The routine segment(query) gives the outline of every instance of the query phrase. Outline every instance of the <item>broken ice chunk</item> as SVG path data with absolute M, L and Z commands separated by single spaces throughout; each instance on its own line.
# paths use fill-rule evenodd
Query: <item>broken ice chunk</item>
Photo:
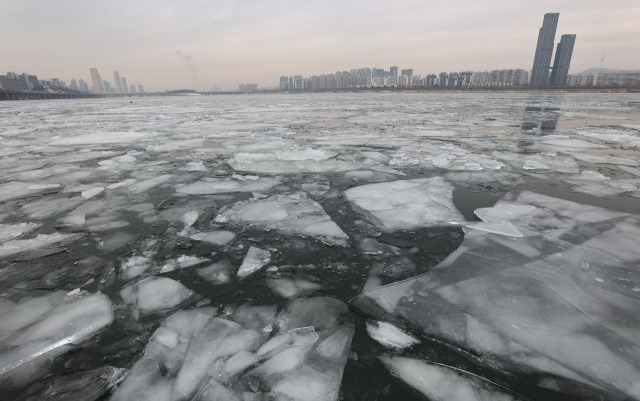
M 221 246 L 225 245 L 230 242 L 235 238 L 235 234 L 233 232 L 221 230 L 222 231 L 205 232 L 197 233 L 190 236 L 190 238 L 194 240 L 206 242 L 217 245 Z
M 485 222 L 509 222 L 520 225 L 528 225 L 533 218 L 537 210 L 535 206 L 531 205 L 505 204 L 498 207 L 484 208 L 475 209 L 475 215 Z
M 73 213 L 69 215 L 61 218 L 57 220 L 57 226 L 62 228 L 63 227 L 77 227 L 81 226 L 85 224 L 85 214 Z
M 199 214 L 197 211 L 189 211 L 182 216 L 181 219 L 185 226 L 190 227 L 198 220 Z
M 496 222 L 498 223 L 490 222 L 491 223 L 483 222 L 476 223 L 465 224 L 465 228 L 470 228 L 481 231 L 498 234 L 506 236 L 515 237 L 523 237 L 523 233 L 516 228 L 516 227 L 509 223 L 505 222 Z
M 239 177 L 233 178 L 212 178 L 175 188 L 177 192 L 190 195 L 201 195 L 240 192 L 267 191 L 275 186 L 280 184 L 281 180 L 277 178 L 264 177 L 256 178 L 256 180 L 246 180 Z
M 57 292 L 45 296 L 23 300 L 19 303 L 5 301 L 0 303 L 0 319 L 3 323 L 0 329 L 0 347 L 3 351 L 0 357 L 0 382 L 14 370 L 20 370 L 24 376 L 29 376 L 31 371 L 38 372 L 37 365 L 44 361 L 36 361 L 40 356 L 57 355 L 70 349 L 70 345 L 94 336 L 113 321 L 112 305 L 105 295 L 95 294 L 66 297 L 64 292 Z
M 367 321 L 366 324 L 366 329 L 369 336 L 383 345 L 388 347 L 401 349 L 413 346 L 414 345 L 420 343 L 420 340 L 408 334 L 403 330 L 389 323 L 380 321 L 375 323 Z
M 408 230 L 422 227 L 454 224 L 464 221 L 463 217 L 454 205 L 452 200 L 453 186 L 440 177 L 397 181 L 365 185 L 352 188 L 345 191 L 345 195 L 358 211 L 364 214 L 379 228 L 385 231 Z
M 83 237 L 83 234 L 67 234 L 55 233 L 53 234 L 39 234 L 33 239 L 18 239 L 5 242 L 0 246 L 0 257 L 8 256 L 24 252 L 26 252 L 56 244 L 60 245 L 64 245 L 82 237 Z
M 221 284 L 229 282 L 231 279 L 231 264 L 228 258 L 207 267 L 203 267 L 196 270 L 197 274 L 212 284 Z
M 176 259 L 172 259 L 166 262 L 160 269 L 160 273 L 165 273 L 170 272 L 175 270 L 198 265 L 203 263 L 210 262 L 210 259 L 206 258 L 201 258 L 196 256 L 190 255 L 182 255 Z
M 104 187 L 96 187 L 88 189 L 82 191 L 81 194 L 82 198 L 87 199 L 91 198 L 103 192 L 104 191 Z
M 34 223 L 21 223 L 17 224 L 0 224 L 0 243 L 16 238 L 24 234 L 31 232 L 36 229 L 40 226 L 40 224 Z
M 120 291 L 120 295 L 126 304 L 139 313 L 146 314 L 173 308 L 190 298 L 194 293 L 179 282 L 165 277 L 150 277 L 135 284 L 125 287 Z
M 167 174 L 148 179 L 143 181 L 140 181 L 130 185 L 128 189 L 129 194 L 133 196 L 141 194 L 157 186 L 165 183 L 172 179 L 173 175 Z
M 307 148 L 305 149 L 281 150 L 268 153 L 237 153 L 233 158 L 229 159 L 228 163 L 234 170 L 260 173 L 281 174 L 289 174 L 297 172 L 338 172 L 351 170 L 359 168 L 361 165 L 334 158 L 337 154 L 332 152 L 321 149 L 313 149 Z
M 321 205 L 307 197 L 305 193 L 298 193 L 286 195 L 278 195 L 263 199 L 245 201 L 222 209 L 214 220 L 219 223 L 230 223 L 243 225 L 248 223 L 264 229 L 275 229 L 285 234 L 304 235 L 318 238 L 330 244 L 345 245 L 348 237 L 340 228 L 325 212 Z
M 492 383 L 480 377 L 442 365 L 432 364 L 421 360 L 396 356 L 381 356 L 381 361 L 390 369 L 392 373 L 423 394 L 431 400 L 474 401 L 500 401 L 517 400 L 518 398 L 508 393 Z
M 291 278 L 270 278 L 266 279 L 266 284 L 276 293 L 284 298 L 294 298 L 303 295 L 307 295 L 323 288 L 320 284 L 309 281 L 301 277 L 293 277 Z
M 237 273 L 237 276 L 240 280 L 260 269 L 271 261 L 271 256 L 270 252 L 256 247 L 251 246 L 246 255 Z
M 142 274 L 151 267 L 152 264 L 150 259 L 143 256 L 131 256 L 126 262 L 122 263 L 121 268 L 121 276 L 124 280 L 128 281 Z

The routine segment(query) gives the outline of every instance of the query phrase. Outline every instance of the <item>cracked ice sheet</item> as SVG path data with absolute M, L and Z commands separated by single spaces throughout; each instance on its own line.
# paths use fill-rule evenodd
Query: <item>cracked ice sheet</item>
M 507 194 L 494 208 L 478 213 L 492 223 L 511 221 L 524 235 L 520 238 L 476 231 L 468 233 L 459 248 L 431 271 L 415 278 L 369 291 L 355 298 L 351 305 L 358 311 L 376 320 L 390 320 L 404 328 L 478 355 L 477 363 L 486 363 L 505 372 L 519 375 L 521 379 L 535 385 L 542 376 L 552 377 L 561 391 L 588 398 L 596 394 L 611 398 L 640 398 L 640 368 L 637 363 L 640 358 L 640 320 L 637 313 L 640 307 L 640 277 L 637 270 L 640 253 L 631 243 L 638 240 L 640 217 L 527 192 Z M 527 215 L 524 219 L 513 214 L 520 207 Z M 581 383 L 576 388 L 571 382 Z
M 141 359 L 132 367 L 131 371 L 112 397 L 112 401 L 135 400 L 171 401 L 217 395 L 229 400 L 255 399 L 320 400 L 337 400 L 342 374 L 349 352 L 354 327 L 345 304 L 333 298 L 310 298 L 290 301 L 278 310 L 277 305 L 256 306 L 244 305 L 225 317 L 216 316 L 216 309 L 208 308 L 177 312 L 166 319 L 152 336 Z
M 42 365 L 46 364 L 46 360 L 55 357 L 71 350 L 73 345 L 98 334 L 101 329 L 109 325 L 113 321 L 112 304 L 104 294 L 81 294 L 74 296 L 67 295 L 63 292 L 55 292 L 48 295 L 32 298 L 25 298 L 16 303 L 9 301 L 0 302 L 0 369 L 0 383 L 28 382 L 34 378 Z
M 212 178 L 206 179 L 175 188 L 178 193 L 193 195 L 200 195 L 242 192 L 267 191 L 273 187 L 280 184 L 281 180 L 277 178 L 273 178 L 252 176 L 238 176 L 228 178 Z
M 265 199 L 244 201 L 222 209 L 216 217 L 214 222 L 221 223 L 229 223 L 239 225 L 249 224 L 262 229 L 274 229 L 284 234 L 304 235 L 317 238 L 330 244 L 346 246 L 348 237 L 337 224 L 330 219 L 320 204 L 308 198 L 305 193 L 294 193 L 296 194 L 276 195 Z
M 416 151 L 416 146 L 408 146 L 402 148 L 392 155 L 388 165 L 395 167 L 405 167 L 418 166 L 431 169 L 441 168 L 453 171 L 496 171 L 503 168 L 504 164 L 486 155 L 473 153 L 467 150 L 451 144 L 433 143 L 424 143 L 419 145 L 419 147 Z
M 465 219 L 456 208 L 452 200 L 453 186 L 441 177 L 396 181 L 365 185 L 351 188 L 344 192 L 346 197 L 356 209 L 363 214 L 380 229 L 389 232 L 404 229 L 408 230 L 422 227 L 452 225 L 458 224 Z

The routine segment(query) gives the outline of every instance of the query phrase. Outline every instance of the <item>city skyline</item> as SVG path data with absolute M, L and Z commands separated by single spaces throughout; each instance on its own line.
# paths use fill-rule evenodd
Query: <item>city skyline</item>
M 574 49 L 570 74 L 600 66 L 618 69 L 640 69 L 640 2 L 627 0 L 618 0 L 605 4 L 593 1 L 559 1 L 542 0 L 526 7 L 486 0 L 461 2 L 454 7 L 409 0 L 391 3 L 381 1 L 343 3 L 311 1 L 304 4 L 285 0 L 273 5 L 250 1 L 243 4 L 195 2 L 184 5 L 160 0 L 153 3 L 114 1 L 107 7 L 91 2 L 74 2 L 71 8 L 40 0 L 10 0 L 4 4 L 0 24 L 0 33 L 8 39 L 0 43 L 0 71 L 38 71 L 38 75 L 54 77 L 67 81 L 73 78 L 89 80 L 87 69 L 96 66 L 105 76 L 115 69 L 127 72 L 127 80 L 143 83 L 149 92 L 184 88 L 209 89 L 216 86 L 231 90 L 244 82 L 256 82 L 261 87 L 272 87 L 284 71 L 301 71 L 311 76 L 350 67 L 401 65 L 423 73 L 469 70 L 474 71 L 515 68 L 531 68 L 535 45 L 535 33 L 540 27 L 540 16 L 551 11 L 563 14 L 557 32 L 570 32 L 579 35 L 579 46 Z

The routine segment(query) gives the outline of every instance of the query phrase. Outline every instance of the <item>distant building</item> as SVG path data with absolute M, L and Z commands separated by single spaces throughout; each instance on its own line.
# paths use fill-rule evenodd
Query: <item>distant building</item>
M 130 85 L 129 90 L 130 93 L 135 94 L 136 92 L 136 86 L 134 85 Z
M 105 80 L 103 82 L 104 91 L 105 93 L 109 93 L 113 92 L 113 90 L 109 82 Z
M 555 86 L 566 86 L 571 59 L 576 37 L 576 34 L 565 34 L 561 36 L 561 40 L 557 46 L 555 58 L 550 80 L 550 85 Z
M 122 89 L 120 76 L 118 71 L 114 71 L 113 73 L 114 77 L 115 87 L 117 93 L 122 93 Z
M 248 92 L 257 91 L 258 87 L 258 84 L 256 83 L 248 83 L 246 84 L 239 84 L 239 91 L 244 92 Z
M 122 93 L 128 93 L 128 89 L 127 82 L 125 77 L 120 77 L 121 87 Z
M 89 87 L 87 83 L 84 80 L 80 79 L 79 82 L 79 87 L 80 91 L 85 92 L 89 92 Z
M 103 85 L 99 74 L 97 68 L 90 68 L 90 73 L 93 86 L 93 89 L 94 93 L 98 94 L 103 93 Z
M 544 15 L 543 24 L 539 31 L 539 33 L 531 76 L 531 85 L 539 86 L 543 86 L 547 85 L 553 51 L 555 35 L 559 18 L 559 13 L 548 13 Z
M 143 85 L 138 85 L 138 92 L 140 93 L 144 93 L 144 90 Z
M 70 89 L 76 91 L 79 89 L 77 81 L 75 79 L 71 79 L 70 84 Z
M 597 86 L 607 87 L 626 86 L 640 86 L 640 70 L 635 70 L 633 71 L 625 71 L 603 72 L 598 73 L 596 80 L 594 84 Z

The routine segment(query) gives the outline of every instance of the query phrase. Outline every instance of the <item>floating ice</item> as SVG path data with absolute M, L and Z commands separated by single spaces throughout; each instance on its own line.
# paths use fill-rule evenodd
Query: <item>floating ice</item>
M 210 262 L 210 259 L 206 258 L 201 258 L 196 256 L 190 255 L 182 255 L 176 259 L 172 259 L 166 262 L 161 268 L 159 273 L 165 273 L 170 272 L 175 270 L 198 265 L 203 263 Z
M 345 196 L 355 207 L 359 211 L 364 214 L 379 228 L 385 231 L 407 230 L 429 226 L 448 225 L 461 223 L 464 219 L 452 202 L 453 185 L 439 177 L 407 180 L 365 185 L 352 188 L 345 191 Z
M 337 400 L 342 374 L 348 355 L 353 329 L 348 310 L 342 302 L 328 297 L 290 301 L 277 315 L 275 306 L 243 306 L 225 318 L 215 317 L 215 309 L 208 308 L 177 312 L 165 320 L 152 336 L 141 359 L 136 363 L 112 397 L 112 401 L 131 400 L 157 400 L 208 399 L 240 400 L 246 399 Z M 274 332 L 263 330 L 268 325 Z
M 143 256 L 131 256 L 126 262 L 122 263 L 121 268 L 121 276 L 123 280 L 128 281 L 142 274 L 146 271 L 151 267 L 152 263 L 150 259 Z
M 189 211 L 182 216 L 181 219 L 185 226 L 189 227 L 193 225 L 198 219 L 200 214 L 196 211 Z
M 320 204 L 310 199 L 303 193 L 284 195 L 276 195 L 265 199 L 244 201 L 222 209 L 214 220 L 219 223 L 248 224 L 265 229 L 275 229 L 283 233 L 303 235 L 319 238 L 331 244 L 345 245 L 348 237 L 335 222 L 330 219 Z
M 147 191 L 157 186 L 165 183 L 172 179 L 173 176 L 171 174 L 167 174 L 148 179 L 143 181 L 139 181 L 128 186 L 129 194 L 132 195 L 138 195 Z
M 470 401 L 506 401 L 519 399 L 501 389 L 497 386 L 477 376 L 442 365 L 432 364 L 421 360 L 397 356 L 382 356 L 381 360 L 391 372 L 431 400 Z
M 120 291 L 120 295 L 126 304 L 132 307 L 137 313 L 147 314 L 173 308 L 190 298 L 194 293 L 179 282 L 165 277 L 150 277 L 135 284 L 125 287 Z
M 209 266 L 196 269 L 197 274 L 212 284 L 216 285 L 226 283 L 231 280 L 231 264 L 228 259 L 224 259 Z
M 33 223 L 21 223 L 17 224 L 0 224 L 0 244 L 2 243 L 33 231 L 38 228 L 41 224 Z
M 636 363 L 640 358 L 640 322 L 635 312 L 640 306 L 640 296 L 632 290 L 640 285 L 640 278 L 633 274 L 640 259 L 640 252 L 631 243 L 638 240 L 640 217 L 527 192 L 508 194 L 491 209 L 477 211 L 485 219 L 508 220 L 527 235 L 516 237 L 480 232 L 466 236 L 458 249 L 437 266 L 417 278 L 371 290 L 354 299 L 353 307 L 373 319 L 390 319 L 400 326 L 479 356 L 477 363 L 486 363 L 495 368 L 519 375 L 520 379 L 535 385 L 543 377 L 553 377 L 558 390 L 586 398 L 593 398 L 595 394 L 609 394 L 611 398 L 640 398 L 640 389 L 637 385 L 640 369 Z M 522 218 L 513 215 L 519 211 L 525 213 Z M 580 382 L 577 388 L 572 382 Z
M 308 149 L 274 151 L 269 153 L 238 153 L 227 162 L 234 170 L 260 173 L 279 174 L 286 174 L 308 172 L 337 172 L 353 170 L 359 168 L 360 165 L 334 158 L 338 154 L 320 149 Z
M 271 261 L 271 255 L 269 251 L 263 250 L 259 248 L 251 246 L 248 251 L 237 273 L 237 278 L 242 279 L 260 269 Z
M 503 163 L 483 154 L 477 154 L 451 144 L 436 145 L 427 143 L 421 144 L 417 150 L 414 146 L 403 147 L 390 158 L 389 165 L 395 167 L 404 167 L 419 166 L 432 169 L 439 168 L 455 171 L 466 171 L 499 170 L 504 167 Z
M 369 336 L 383 345 L 388 347 L 401 349 L 413 346 L 414 345 L 420 343 L 420 340 L 406 333 L 406 332 L 391 324 L 386 322 L 378 322 L 374 323 L 370 322 L 366 322 L 366 329 Z
M 222 231 L 205 232 L 197 233 L 190 236 L 191 239 L 199 241 L 207 242 L 213 244 L 222 246 L 227 244 L 235 238 L 235 234 L 233 232 L 221 230 Z
M 34 239 L 17 239 L 4 242 L 0 246 L 0 257 L 4 257 L 13 255 L 24 252 L 28 252 L 37 249 L 50 246 L 56 244 L 62 246 L 82 237 L 85 234 L 67 234 L 56 233 L 52 234 L 38 234 Z
M 93 132 L 89 134 L 84 134 L 55 139 L 52 143 L 54 145 L 82 145 L 111 144 L 127 144 L 144 140 L 151 140 L 158 134 L 146 132 Z
M 282 297 L 289 299 L 310 294 L 323 288 L 320 284 L 312 282 L 301 277 L 294 277 L 290 278 L 268 278 L 265 283 L 276 293 Z
M 91 198 L 103 192 L 104 191 L 104 187 L 96 187 L 88 189 L 82 191 L 81 194 L 82 198 L 87 199 Z
M 261 177 L 259 179 L 253 180 L 246 180 L 235 178 L 212 178 L 175 188 L 177 192 L 185 194 L 194 195 L 219 194 L 224 193 L 263 191 L 268 191 L 273 187 L 280 184 L 281 180 L 277 178 Z
M 109 325 L 113 319 L 111 303 L 106 296 L 97 294 L 67 297 L 64 292 L 56 292 L 41 297 L 24 299 L 17 303 L 6 301 L 0 302 L 0 354 L 0 382 L 11 380 L 12 376 L 19 376 L 19 380 L 28 381 L 35 378 L 32 373 L 39 372 L 37 366 L 45 363 L 46 359 L 54 357 L 70 350 L 72 345 L 94 336 L 103 328 Z

